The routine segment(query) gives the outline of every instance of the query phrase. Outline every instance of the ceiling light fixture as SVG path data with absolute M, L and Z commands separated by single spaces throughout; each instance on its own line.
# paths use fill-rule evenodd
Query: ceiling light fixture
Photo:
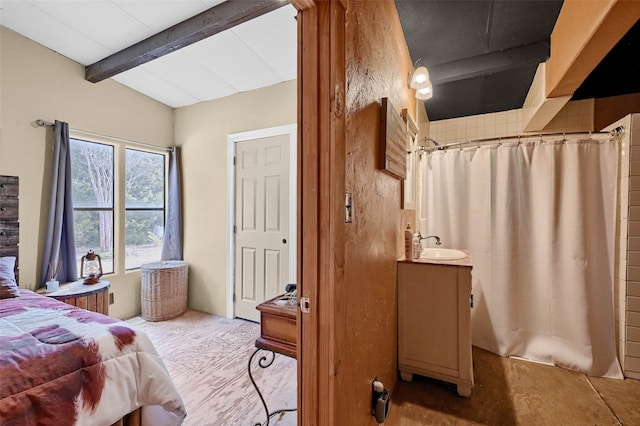
M 417 67 L 411 76 L 409 83 L 409 87 L 416 90 L 415 95 L 416 99 L 425 100 L 430 99 L 433 94 L 433 89 L 428 70 L 424 65 L 420 65 L 422 66 Z M 421 58 L 415 62 L 414 67 L 415 67 L 422 62 Z
M 410 88 L 415 89 L 421 89 L 427 86 L 430 80 L 429 77 L 429 73 L 426 67 L 420 65 L 414 72 L 412 76 L 410 84 Z
M 433 90 L 431 81 L 429 79 L 426 86 L 422 88 L 417 89 L 415 95 L 416 99 L 422 100 L 426 100 L 430 99 L 433 95 Z

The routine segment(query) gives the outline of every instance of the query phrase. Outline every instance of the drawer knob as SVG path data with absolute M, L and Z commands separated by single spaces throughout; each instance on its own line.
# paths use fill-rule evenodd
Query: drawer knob
M 0 188 L 5 188 L 5 184 L 0 184 Z
M 4 231 L 0 231 L 0 236 L 5 236 L 8 234 Z
M 7 210 L 6 207 L 0 207 L 0 211 L 6 211 Z

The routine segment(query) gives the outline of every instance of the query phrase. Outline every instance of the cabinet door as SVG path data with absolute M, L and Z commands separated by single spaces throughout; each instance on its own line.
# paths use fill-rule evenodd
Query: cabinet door
M 398 302 L 399 330 L 398 328 L 400 362 L 411 365 L 457 376 L 459 347 L 459 321 L 458 317 L 459 295 L 457 286 L 458 280 L 458 267 L 403 263 L 398 266 Z

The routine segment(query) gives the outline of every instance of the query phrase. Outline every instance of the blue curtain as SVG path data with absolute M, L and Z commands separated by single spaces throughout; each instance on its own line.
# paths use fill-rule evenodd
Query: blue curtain
M 73 206 L 72 201 L 70 145 L 68 124 L 56 120 L 54 128 L 54 148 L 48 221 L 44 250 L 40 287 L 43 287 L 45 282 L 53 277 L 62 282 L 74 281 L 78 279 L 74 233 Z
M 180 147 L 175 147 L 169 154 L 168 194 L 168 202 L 161 260 L 183 260 L 182 233 L 181 198 L 180 171 Z

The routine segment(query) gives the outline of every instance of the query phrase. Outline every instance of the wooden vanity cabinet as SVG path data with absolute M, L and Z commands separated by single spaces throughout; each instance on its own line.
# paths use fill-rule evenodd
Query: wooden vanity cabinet
M 414 373 L 456 384 L 458 395 L 469 396 L 474 383 L 473 372 L 470 319 L 471 277 L 471 267 L 452 264 L 437 264 L 422 262 L 398 261 L 398 361 L 401 378 L 406 381 L 411 381 Z

